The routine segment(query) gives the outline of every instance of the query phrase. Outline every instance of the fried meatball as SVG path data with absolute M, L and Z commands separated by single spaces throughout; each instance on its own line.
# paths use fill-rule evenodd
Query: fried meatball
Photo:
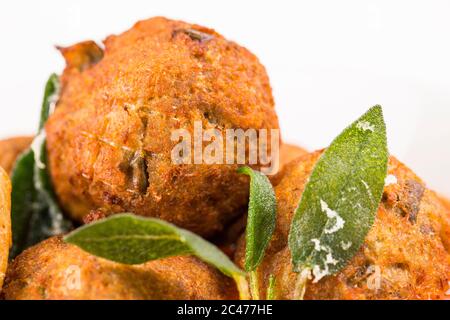
M 193 257 L 175 257 L 158 260 L 135 266 L 124 265 L 108 261 L 91 255 L 72 245 L 64 243 L 59 236 L 47 240 L 25 251 L 14 260 L 9 266 L 2 295 L 5 299 L 18 300 L 188 300 L 220 300 L 237 298 L 237 293 L 233 281 L 223 275 L 218 271 Z
M 32 141 L 33 137 L 15 137 L 7 139 L 0 141 L 0 165 L 4 170 L 10 174 L 14 166 L 16 160 L 19 155 L 29 147 Z
M 7 268 L 9 251 L 11 244 L 11 222 L 10 215 L 11 195 L 11 184 L 8 176 L 6 172 L 0 167 L 0 292 L 2 287 L 4 276 Z
M 308 282 L 305 299 L 439 299 L 444 298 L 450 276 L 450 258 L 449 249 L 450 213 L 435 193 L 427 189 L 422 181 L 408 168 L 391 156 L 389 164 L 389 173 L 392 184 L 386 186 L 375 222 L 359 251 L 344 269 L 336 275 L 325 277 L 316 284 Z M 278 219 L 275 234 L 261 267 L 261 282 L 264 289 L 267 285 L 269 276 L 273 274 L 276 278 L 276 293 L 278 299 L 292 299 L 297 276 L 292 271 L 291 258 L 287 243 L 290 224 L 307 181 L 321 153 L 317 152 L 302 157 L 289 164 L 285 169 L 283 178 L 275 189 L 278 202 Z M 242 263 L 245 249 L 244 239 L 242 237 L 236 257 L 237 262 Z
M 200 121 L 204 129 L 217 128 L 222 134 L 227 129 L 278 129 L 278 123 L 268 77 L 264 68 L 253 54 L 210 29 L 164 18 L 154 18 L 139 22 L 130 30 L 120 35 L 107 37 L 103 56 L 99 52 L 99 47 L 91 42 L 62 50 L 67 60 L 67 66 L 62 76 L 62 90 L 55 112 L 46 124 L 48 154 L 52 179 L 61 204 L 71 217 L 79 221 L 91 210 L 106 208 L 108 213 L 127 212 L 160 218 L 205 236 L 212 236 L 222 229 L 248 201 L 248 177 L 236 173 L 237 165 L 173 164 L 170 152 L 179 141 L 171 141 L 173 130 L 185 129 L 193 136 L 194 121 Z

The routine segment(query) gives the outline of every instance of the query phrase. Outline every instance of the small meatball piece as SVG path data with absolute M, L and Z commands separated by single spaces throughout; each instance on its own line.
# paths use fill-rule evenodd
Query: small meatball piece
M 342 271 L 333 276 L 327 276 L 314 285 L 311 281 L 307 284 L 305 299 L 328 299 L 349 300 L 372 299 L 443 299 L 448 288 L 448 281 L 450 277 L 450 257 L 449 250 L 450 212 L 434 192 L 427 189 L 422 181 L 408 168 L 391 156 L 389 164 L 389 181 L 384 190 L 383 199 L 379 207 L 375 222 L 359 251 Z M 278 202 L 278 218 L 276 231 L 260 269 L 262 288 L 266 288 L 271 274 L 276 276 L 276 294 L 278 299 L 293 299 L 296 274 L 292 272 L 291 258 L 287 242 L 291 222 L 307 181 L 321 152 L 316 152 L 304 156 L 292 162 L 285 168 L 283 177 L 275 189 Z M 242 264 L 245 251 L 245 239 L 241 238 L 235 259 L 238 263 Z
M 60 237 L 54 237 L 26 250 L 13 261 L 8 269 L 2 296 L 8 300 L 221 300 L 237 298 L 237 294 L 233 281 L 223 275 L 218 271 L 195 258 L 187 256 L 167 258 L 146 263 L 141 265 L 129 266 L 108 261 L 91 255 L 72 245 L 64 243 Z
M 0 165 L 7 173 L 11 174 L 13 168 L 16 161 L 17 157 L 29 147 L 33 139 L 32 137 L 13 137 L 13 138 L 2 140 L 0 142 Z
M 0 292 L 1 290 L 8 262 L 8 258 L 9 252 L 11 245 L 11 227 L 10 212 L 11 184 L 8 176 L 4 170 L 0 166 Z
M 94 65 L 98 62 L 103 58 L 103 50 L 93 41 L 85 41 L 66 48 L 58 47 L 58 48 L 64 57 L 67 65 L 66 67 L 66 71 L 72 70 L 78 72 L 83 71 L 89 68 Z
M 282 144 L 280 148 L 280 167 L 281 169 L 291 162 L 292 161 L 308 153 L 307 152 L 306 150 L 298 146 L 289 144 Z
M 279 183 L 282 178 L 284 174 L 284 170 L 287 165 L 295 159 L 308 153 L 305 149 L 294 145 L 288 144 L 283 144 L 280 146 L 279 163 L 279 168 L 278 172 L 274 175 L 268 176 L 273 186 L 275 186 Z
M 227 129 L 267 129 L 269 142 L 271 130 L 279 128 L 270 85 L 265 69 L 251 52 L 208 28 L 163 18 L 155 18 L 139 22 L 127 32 L 106 38 L 104 52 L 91 41 L 60 50 L 66 59 L 67 66 L 61 78 L 62 87 L 59 101 L 46 126 L 48 155 L 51 174 L 56 193 L 63 208 L 74 220 L 81 221 L 91 210 L 104 209 L 110 214 L 126 212 L 163 219 L 206 237 L 217 235 L 227 225 L 236 218 L 236 213 L 248 203 L 248 178 L 236 172 L 238 164 L 194 164 L 194 123 L 200 123 L 204 130 L 216 128 L 225 139 Z M 190 134 L 191 163 L 176 164 L 172 160 L 172 150 L 181 142 L 172 136 L 179 128 Z M 204 148 L 211 143 L 204 142 Z M 253 166 L 259 168 L 260 162 Z

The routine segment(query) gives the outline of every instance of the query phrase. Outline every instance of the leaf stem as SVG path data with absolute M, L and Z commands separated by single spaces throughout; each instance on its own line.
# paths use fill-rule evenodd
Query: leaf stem
M 239 275 L 240 274 L 235 274 L 234 273 L 233 278 L 237 286 L 238 291 L 239 291 L 240 300 L 251 300 L 250 294 L 249 291 L 248 283 L 245 276 Z
M 307 282 L 310 278 L 311 274 L 311 270 L 309 268 L 305 268 L 299 273 L 297 275 L 294 294 L 293 299 L 296 300 L 303 300 L 305 295 Z
M 276 284 L 276 279 L 274 275 L 272 273 L 269 278 L 269 282 L 267 290 L 266 299 L 267 300 L 275 300 L 275 296 L 276 294 L 275 290 Z
M 251 295 L 253 300 L 260 300 L 259 289 L 259 281 L 258 274 L 257 270 L 253 270 L 255 271 L 251 271 L 249 275 L 250 281 L 250 287 Z

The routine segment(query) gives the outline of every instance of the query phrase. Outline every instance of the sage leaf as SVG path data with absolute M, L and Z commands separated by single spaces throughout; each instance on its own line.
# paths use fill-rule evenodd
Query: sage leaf
M 115 215 L 81 227 L 67 235 L 64 240 L 79 247 L 85 251 L 99 257 L 119 263 L 131 265 L 140 264 L 150 261 L 173 256 L 188 255 L 193 255 L 214 266 L 226 275 L 232 277 L 244 275 L 242 271 L 221 251 L 217 247 L 191 232 L 177 227 L 167 222 L 154 218 L 146 218 L 127 213 Z
M 246 241 L 245 270 L 248 272 L 255 271 L 263 259 L 265 252 L 273 233 L 275 229 L 276 221 L 276 197 L 272 186 L 268 178 L 263 174 L 248 167 L 241 167 L 237 172 L 250 176 L 250 194 L 246 232 Z
M 38 129 L 38 133 L 42 131 L 48 118 L 53 111 L 54 106 L 58 100 L 60 88 L 59 78 L 57 74 L 52 74 L 47 81 L 44 91 L 44 97 L 41 109 L 40 120 Z
M 309 179 L 295 213 L 292 223 L 289 236 L 289 246 L 292 258 L 293 270 L 299 273 L 308 269 L 313 273 L 315 283 L 323 277 L 339 272 L 355 254 L 362 244 L 374 221 L 381 198 L 387 173 L 388 156 L 386 130 L 381 107 L 375 106 L 341 133 L 331 144 L 318 161 Z
M 65 218 L 56 200 L 48 170 L 44 126 L 56 102 L 59 90 L 59 81 L 57 75 L 52 74 L 46 84 L 42 106 L 38 133 L 34 140 L 30 149 L 26 151 L 16 162 L 12 175 L 12 220 L 13 244 L 11 255 L 13 258 L 26 248 L 39 242 L 49 237 L 66 232 L 73 228 L 72 222 Z
M 11 201 L 12 238 L 13 238 L 10 256 L 14 257 L 20 253 L 31 241 L 27 238 L 29 235 L 30 220 L 37 208 L 36 199 L 36 191 L 34 187 L 34 182 L 33 178 L 34 170 L 34 155 L 32 151 L 28 150 L 19 157 L 14 167 L 11 177 L 12 188 Z

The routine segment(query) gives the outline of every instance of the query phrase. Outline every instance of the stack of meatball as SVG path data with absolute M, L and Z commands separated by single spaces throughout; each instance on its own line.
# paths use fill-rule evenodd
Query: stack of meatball
M 131 212 L 137 215 L 160 218 L 192 231 L 217 244 L 241 266 L 245 249 L 244 229 L 249 192 L 249 178 L 237 173 L 238 164 L 173 164 L 170 153 L 176 143 L 170 135 L 176 129 L 193 130 L 195 121 L 200 121 L 204 128 L 214 128 L 222 132 L 228 129 L 279 129 L 270 84 L 265 69 L 252 53 L 208 28 L 163 18 L 153 18 L 138 23 L 124 34 L 107 37 L 102 48 L 91 40 L 60 50 L 67 63 L 61 78 L 61 92 L 55 111 L 45 125 L 49 170 L 58 200 L 66 215 L 78 224 L 88 223 L 116 213 Z M 425 187 L 425 182 L 392 156 L 388 173 L 396 177 L 396 182 L 386 186 L 375 223 L 358 253 L 340 273 L 307 286 L 305 299 L 443 299 L 447 290 L 450 272 L 450 203 Z M 0 282 L 4 281 L 1 297 L 5 299 L 235 299 L 239 296 L 233 282 L 218 271 L 194 257 L 172 257 L 134 266 L 123 265 L 98 258 L 62 241 L 61 237 L 50 238 L 26 250 L 7 265 L 7 253 L 10 245 L 9 200 L 10 184 L 6 173 L 0 173 Z M 271 273 L 277 276 L 277 299 L 293 298 L 294 283 L 287 240 L 291 220 L 309 176 L 322 151 L 308 153 L 301 148 L 281 144 L 281 169 L 271 180 L 275 188 L 278 204 L 276 231 L 260 269 L 261 284 L 266 284 Z M 31 138 L 14 138 L 0 142 L 0 165 L 9 173 L 18 154 L 30 145 Z M 372 286 L 370 280 L 378 271 L 378 286 Z M 267 285 L 261 285 L 262 295 Z M 257 170 L 261 163 L 252 165 Z

